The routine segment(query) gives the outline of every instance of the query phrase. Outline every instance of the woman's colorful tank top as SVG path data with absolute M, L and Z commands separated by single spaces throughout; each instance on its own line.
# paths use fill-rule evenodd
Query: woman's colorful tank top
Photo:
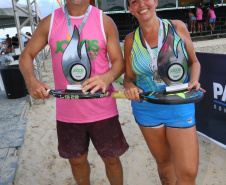
M 168 84 L 158 85 L 153 79 L 153 72 L 150 70 L 149 65 L 152 61 L 152 60 L 148 52 L 147 48 L 142 41 L 141 34 L 141 29 L 139 26 L 134 33 L 134 39 L 132 48 L 131 53 L 132 63 L 132 67 L 133 71 L 136 75 L 135 84 L 145 92 L 163 90 Z M 194 103 L 189 104 L 179 105 L 164 105 L 154 104 L 143 101 L 140 103 L 136 101 L 132 101 L 133 113 L 136 119 L 139 117 L 146 115 L 144 114 L 149 114 L 153 115 L 153 120 L 149 120 L 155 122 L 160 122 L 160 123 L 166 119 L 167 121 L 172 115 L 172 120 L 181 119 L 187 115 L 194 113 Z M 178 35 L 175 30 L 170 20 L 163 19 L 163 25 L 165 38 L 163 42 L 164 44 L 168 30 L 168 25 L 171 26 L 174 32 L 174 53 L 177 54 L 177 46 L 180 40 L 182 43 L 182 47 L 184 51 L 185 56 L 188 60 L 188 58 L 184 43 Z M 151 49 L 157 58 L 158 52 L 157 47 Z M 188 75 L 185 82 L 187 83 L 189 79 Z
M 116 105 L 116 101 L 114 100 L 108 95 L 107 97 L 95 99 L 87 99 L 89 100 L 82 99 L 76 100 L 68 99 L 56 99 L 56 119 L 63 122 L 78 123 L 83 123 L 92 122 L 112 117 L 118 114 Z M 88 53 L 91 63 L 91 77 L 97 75 L 101 74 L 109 70 L 109 62 L 107 54 L 106 43 L 106 38 L 103 24 L 102 11 L 92 6 L 87 20 L 81 31 L 80 36 L 80 48 L 86 40 Z M 51 50 L 52 60 L 53 73 L 54 75 L 55 89 L 65 89 L 69 83 L 64 75 L 62 67 L 62 58 L 64 51 L 69 43 L 71 38 L 69 33 L 63 8 L 58 8 L 60 9 L 55 10 L 52 15 L 48 39 Z M 85 15 L 77 17 L 70 16 L 72 27 L 75 25 L 79 28 L 81 23 L 84 16 Z M 110 95 L 114 90 L 112 85 L 107 89 Z

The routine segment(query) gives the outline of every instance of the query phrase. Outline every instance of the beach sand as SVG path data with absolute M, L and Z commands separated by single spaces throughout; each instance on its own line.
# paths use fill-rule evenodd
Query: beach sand
M 14 185 L 70 185 L 75 184 L 68 161 L 59 157 L 57 147 L 57 138 L 55 120 L 55 98 L 50 97 L 44 105 L 42 100 L 37 100 L 27 113 L 28 121 L 23 144 L 18 153 L 19 157 L 18 166 L 15 178 Z M 117 99 L 117 104 L 119 112 L 119 117 L 124 134 L 130 146 L 129 150 L 121 157 L 124 173 L 124 185 L 160 185 L 160 183 L 155 162 L 148 149 L 141 133 L 133 118 L 130 101 L 123 99 Z M 199 145 L 200 149 L 200 162 L 198 175 L 196 183 L 198 185 L 226 185 L 226 150 L 204 137 L 198 134 Z M 91 167 L 91 185 L 108 185 L 109 183 L 106 177 L 105 172 L 104 165 L 101 159 L 97 154 L 91 142 L 88 159 Z M 226 54 L 226 39 L 194 42 L 195 51 L 201 52 L 224 53 Z M 49 58 L 46 62 L 46 71 L 43 72 L 43 79 L 50 87 L 54 88 L 51 64 L 51 60 Z M 113 84 L 116 90 L 119 90 L 123 92 L 123 87 L 121 84 L 114 82 Z

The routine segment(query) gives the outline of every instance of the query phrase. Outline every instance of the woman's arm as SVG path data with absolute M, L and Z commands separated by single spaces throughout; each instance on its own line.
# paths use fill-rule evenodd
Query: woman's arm
M 124 92 L 127 98 L 127 99 L 135 101 L 139 101 L 139 93 L 144 92 L 134 84 L 134 82 L 136 78 L 136 76 L 132 69 L 132 62 L 131 53 L 133 42 L 133 33 L 131 33 L 126 37 L 124 47 L 124 53 L 126 66 L 126 70 L 124 78 L 123 84 L 125 88 L 125 90 Z
M 173 20 L 172 22 L 175 28 L 177 33 L 183 41 L 185 45 L 186 50 L 188 55 L 188 62 L 189 70 L 191 71 L 189 84 L 188 89 L 189 90 L 193 88 L 194 88 L 198 91 L 200 89 L 201 89 L 205 92 L 200 86 L 199 80 L 200 76 L 201 66 L 196 56 L 193 44 L 189 33 L 183 22 L 177 20 Z

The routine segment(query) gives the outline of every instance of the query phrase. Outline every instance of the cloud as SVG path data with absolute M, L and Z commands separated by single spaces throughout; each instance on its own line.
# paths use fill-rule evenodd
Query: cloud
M 43 17 L 45 17 L 52 13 L 55 9 L 59 8 L 59 3 L 58 5 L 57 0 L 37 0 L 37 3 L 39 7 Z

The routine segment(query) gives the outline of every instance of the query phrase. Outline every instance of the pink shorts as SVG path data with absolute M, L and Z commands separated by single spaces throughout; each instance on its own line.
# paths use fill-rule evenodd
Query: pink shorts
M 128 150 L 129 146 L 126 141 L 123 133 L 118 119 L 118 115 L 107 119 L 94 122 L 90 123 L 78 123 L 80 124 L 72 123 L 68 123 L 57 121 L 58 146 L 59 155 L 63 158 L 70 159 L 77 158 L 83 155 L 88 152 L 89 143 L 91 138 L 93 144 L 97 151 L 100 156 L 104 158 L 116 158 L 120 156 Z

